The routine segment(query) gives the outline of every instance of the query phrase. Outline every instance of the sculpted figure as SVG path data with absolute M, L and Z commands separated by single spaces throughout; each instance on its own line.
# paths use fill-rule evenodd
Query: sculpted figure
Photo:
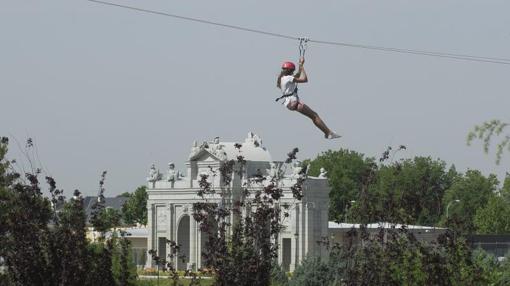
M 322 167 L 321 166 L 320 171 L 319 178 L 327 178 L 327 171 Z
M 173 182 L 179 179 L 179 177 L 178 173 L 175 169 L 175 164 L 172 162 L 171 162 L 168 164 L 169 168 L 167 176 L 167 181 L 172 182 Z
M 296 161 L 295 161 L 293 165 L 293 172 L 292 177 L 294 178 L 298 178 L 302 176 L 302 174 L 299 174 L 302 172 L 303 168 L 300 166 L 300 162 Z
M 200 147 L 198 145 L 197 141 L 195 140 L 192 145 L 191 151 L 189 157 L 190 158 L 194 156 L 200 151 Z
M 267 179 L 272 180 L 272 179 L 276 179 L 280 177 L 281 177 L 282 174 L 280 173 L 282 172 L 278 167 L 278 165 L 274 162 L 270 162 L 270 169 L 267 169 L 267 173 L 268 173 Z
M 155 164 L 152 164 L 149 171 L 149 178 L 148 176 L 147 181 L 152 182 L 154 182 L 158 180 L 158 176 L 159 172 L 156 169 Z
M 148 182 L 152 183 L 152 188 L 156 187 L 155 186 L 155 182 L 161 179 L 161 175 L 159 171 L 156 169 L 155 164 L 152 164 L 149 171 L 149 176 L 147 179 Z

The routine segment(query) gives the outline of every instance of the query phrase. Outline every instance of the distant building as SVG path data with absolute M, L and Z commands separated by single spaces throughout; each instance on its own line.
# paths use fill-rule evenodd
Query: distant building
M 381 230 L 388 229 L 398 229 L 405 228 L 411 233 L 419 240 L 422 241 L 431 242 L 436 240 L 438 236 L 446 231 L 446 228 L 441 228 L 428 226 L 408 225 L 404 225 L 385 222 L 380 222 L 378 223 L 373 223 L 365 225 L 367 232 L 371 235 L 377 235 Z M 331 241 L 341 244 L 347 243 L 349 240 L 348 233 L 353 229 L 359 229 L 361 224 L 345 223 L 341 223 L 329 222 L 328 227 Z
M 90 224 L 90 220 L 92 216 L 93 208 L 94 204 L 98 201 L 98 196 L 86 196 L 83 201 L 83 205 L 85 212 L 86 218 L 86 222 L 88 226 L 86 236 L 90 241 L 95 241 L 99 237 L 99 233 L 95 231 L 93 227 Z M 104 205 L 106 209 L 113 209 L 117 211 L 122 212 L 122 207 L 128 199 L 127 197 L 105 197 Z
M 211 198 L 214 202 L 228 204 L 240 196 L 241 187 L 245 184 L 249 184 L 251 189 L 263 188 L 263 186 L 252 183 L 253 178 L 275 176 L 283 162 L 273 162 L 267 149 L 263 147 L 261 139 L 253 133 L 249 133 L 240 150 L 236 149 L 234 142 L 220 142 L 218 137 L 211 141 L 199 145 L 195 142 L 192 147 L 187 163 L 187 173 L 183 174 L 175 170 L 173 163 L 169 163 L 167 174 L 161 174 L 153 164 L 149 173 L 147 190 L 148 196 L 148 232 L 147 249 L 155 249 L 160 257 L 167 257 L 169 253 L 166 243 L 167 239 L 176 241 L 187 260 L 185 262 L 175 261 L 178 270 L 203 267 L 201 254 L 205 244 L 205 239 L 191 213 L 193 203 L 203 201 L 197 194 L 201 174 L 208 174 L 210 183 L 218 190 L 223 179 L 219 171 L 220 166 L 227 160 L 235 159 L 240 155 L 244 156 L 246 163 L 242 177 L 234 172 L 231 185 L 232 192 L 230 197 L 223 199 L 219 196 Z M 290 168 L 281 181 L 284 197 L 280 200 L 280 204 L 288 204 L 290 208 L 290 217 L 281 219 L 286 227 L 278 239 L 279 246 L 278 260 L 285 270 L 293 271 L 297 264 L 308 255 L 326 256 L 327 250 L 318 241 L 328 236 L 329 185 L 326 178 L 308 177 L 304 185 L 303 198 L 300 202 L 294 199 L 290 187 L 296 183 L 301 167 L 296 165 Z M 154 267 L 152 259 L 147 259 L 146 267 Z
M 468 243 L 470 244 L 472 249 L 480 248 L 500 259 L 510 254 L 510 233 L 505 235 L 469 235 L 467 238 Z
M 109 208 L 114 209 L 120 212 L 122 211 L 122 207 L 127 200 L 129 199 L 126 197 L 120 196 L 122 197 L 105 197 L 105 199 L 104 204 L 105 208 Z M 83 201 L 83 204 L 85 212 L 87 219 L 87 223 L 89 223 L 92 213 L 94 204 L 98 201 L 98 197 L 96 196 L 86 196 Z
M 155 267 L 153 260 L 142 254 L 144 238 L 145 240 L 145 251 L 155 249 L 159 257 L 168 257 L 167 239 L 177 242 L 181 247 L 181 254 L 185 255 L 187 261 L 175 260 L 178 270 L 192 268 L 196 269 L 203 266 L 201 254 L 205 244 L 204 234 L 199 230 L 199 226 L 191 214 L 193 203 L 203 201 L 198 195 L 200 174 L 208 174 L 209 181 L 217 191 L 223 179 L 218 169 L 226 160 L 235 159 L 241 154 L 246 161 L 245 172 L 241 177 L 234 172 L 231 185 L 232 195 L 225 201 L 218 196 L 215 203 L 226 203 L 239 196 L 239 191 L 245 183 L 252 189 L 263 187 L 249 183 L 254 177 L 273 177 L 283 163 L 272 161 L 271 156 L 257 135 L 249 133 L 240 150 L 236 149 L 234 142 L 221 142 L 217 136 L 213 141 L 200 143 L 194 142 L 186 165 L 187 169 L 185 174 L 175 170 L 174 162 L 168 163 L 168 170 L 162 174 L 153 164 L 150 168 L 147 187 L 148 199 L 148 223 L 146 231 L 139 229 L 133 230 L 133 236 L 137 241 L 137 264 L 146 259 L 145 267 Z M 289 218 L 281 218 L 285 227 L 278 239 L 279 248 L 278 261 L 284 270 L 291 271 L 307 256 L 328 256 L 327 246 L 318 242 L 328 240 L 332 242 L 345 243 L 347 239 L 347 233 L 353 228 L 359 228 L 359 224 L 336 223 L 328 221 L 330 189 L 327 178 L 327 172 L 322 168 L 319 177 L 306 176 L 303 192 L 304 197 L 300 202 L 294 199 L 290 188 L 300 176 L 301 165 L 289 166 L 281 180 L 284 196 L 280 201 L 280 205 L 286 204 L 290 205 Z M 434 241 L 446 229 L 433 227 L 408 225 L 404 226 L 420 240 Z M 387 223 L 374 223 L 366 226 L 369 233 L 375 234 L 382 228 L 401 228 L 402 225 Z

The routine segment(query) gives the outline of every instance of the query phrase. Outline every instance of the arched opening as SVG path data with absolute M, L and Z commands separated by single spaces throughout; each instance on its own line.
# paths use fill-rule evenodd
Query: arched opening
M 177 270 L 186 270 L 188 262 L 190 261 L 190 215 L 184 215 L 181 219 L 178 226 L 177 239 L 177 244 L 180 245 L 179 254 L 177 261 Z M 181 259 L 181 255 L 182 257 L 184 259 Z
M 290 271 L 291 257 L 292 256 L 291 251 L 291 239 L 289 238 L 283 238 L 282 241 L 282 269 L 287 272 Z

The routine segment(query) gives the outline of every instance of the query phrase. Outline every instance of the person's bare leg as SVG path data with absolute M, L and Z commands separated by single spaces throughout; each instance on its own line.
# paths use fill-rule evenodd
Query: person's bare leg
M 320 118 L 318 114 L 305 104 L 301 103 L 298 103 L 297 107 L 297 111 L 306 116 L 310 118 L 317 127 L 324 133 L 326 138 L 330 135 L 331 131 L 326 125 L 322 119 Z

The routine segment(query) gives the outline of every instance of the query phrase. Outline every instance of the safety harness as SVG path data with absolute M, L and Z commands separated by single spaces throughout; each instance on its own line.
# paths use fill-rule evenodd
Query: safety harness
M 295 95 L 297 96 L 298 92 L 298 89 L 297 84 L 293 92 L 289 94 L 285 94 L 275 99 L 276 102 L 278 102 L 278 101 L 287 97 L 289 97 Z

